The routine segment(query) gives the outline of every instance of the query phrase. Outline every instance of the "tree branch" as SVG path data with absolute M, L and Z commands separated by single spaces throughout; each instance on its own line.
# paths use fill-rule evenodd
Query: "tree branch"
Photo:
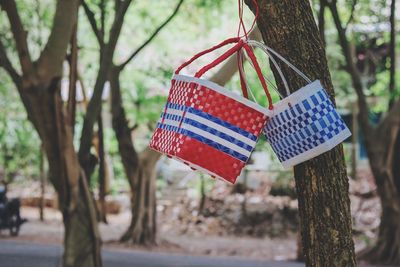
M 120 34 L 124 19 L 124 17 L 132 1 L 133 0 L 126 0 L 119 3 L 109 35 L 109 40 L 105 47 L 101 57 L 100 67 L 98 73 L 92 96 L 88 104 L 81 135 L 79 153 L 79 159 L 83 167 L 90 156 L 90 150 L 94 124 L 98 117 L 101 109 L 103 88 L 107 78 L 110 67 L 112 65 L 112 61 L 116 45 Z
M 0 5 L 5 11 L 8 17 L 15 42 L 21 66 L 22 72 L 25 74 L 29 74 L 33 73 L 33 66 L 28 47 L 27 38 L 27 33 L 24 28 L 17 9 L 16 5 L 15 0 L 0 0 Z
M 150 35 L 148 39 L 133 52 L 123 63 L 118 66 L 121 69 L 123 69 L 138 53 L 150 43 L 165 26 L 171 21 L 178 12 L 184 0 L 179 0 L 179 1 L 173 12 L 162 24 L 158 26 L 154 32 Z
M 101 13 L 100 22 L 100 32 L 102 35 L 104 40 L 105 31 L 105 27 L 106 13 L 106 0 L 100 0 L 100 9 Z
M 348 27 L 352 21 L 354 17 L 354 14 L 355 8 L 357 4 L 358 0 L 353 0 L 351 9 L 350 13 L 351 12 L 349 17 L 345 25 L 344 29 L 346 32 Z
M 70 46 L 69 65 L 70 66 L 69 71 L 69 85 L 67 107 L 66 106 L 68 116 L 68 120 L 70 124 L 72 131 L 73 136 L 75 132 L 76 110 L 76 95 L 77 85 L 76 87 L 77 79 L 77 74 L 78 56 L 77 35 L 78 23 L 76 23 L 73 32 L 71 36 Z
M 43 79 L 50 79 L 56 76 L 61 76 L 63 63 L 71 36 L 77 17 L 79 2 L 78 0 L 59 0 L 57 3 L 55 15 L 53 21 L 53 26 L 47 43 L 38 60 L 37 68 L 39 76 Z
M 20 87 L 21 83 L 21 77 L 13 66 L 6 53 L 6 51 L 3 44 L 1 40 L 0 41 L 0 67 L 2 67 L 10 76 L 16 87 Z
M 125 15 L 132 1 L 133 0 L 125 0 L 118 5 L 118 9 L 116 11 L 114 21 L 112 26 L 110 30 L 108 43 L 109 49 L 110 50 L 115 50 L 115 47 L 117 43 L 121 30 L 123 23 Z
M 400 100 L 394 102 L 391 109 L 380 123 L 378 127 L 376 128 L 385 129 L 389 129 L 388 125 L 389 126 L 392 125 L 396 125 L 400 126 Z
M 340 46 L 341 46 L 345 59 L 347 67 L 347 70 L 351 77 L 352 83 L 358 97 L 359 115 L 360 122 L 364 133 L 367 139 L 368 134 L 374 129 L 370 126 L 368 114 L 369 114 L 369 109 L 366 101 L 366 97 L 363 91 L 363 87 L 360 74 L 354 62 L 352 53 L 348 39 L 347 40 L 345 29 L 343 28 L 341 20 L 337 10 L 336 0 L 331 2 L 327 2 L 328 7 L 331 11 L 334 22 L 338 32 Z
M 96 21 L 94 12 L 92 11 L 91 10 L 87 4 L 86 1 L 82 0 L 82 5 L 84 10 L 92 29 L 101 48 L 104 46 L 104 33 L 103 31 L 104 29 L 103 24 L 101 30 L 98 28 Z

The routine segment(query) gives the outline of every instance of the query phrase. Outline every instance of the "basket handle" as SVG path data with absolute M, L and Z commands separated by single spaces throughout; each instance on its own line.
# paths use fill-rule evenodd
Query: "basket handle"
M 212 68 L 216 66 L 228 58 L 235 53 L 241 49 L 244 44 L 243 40 L 239 40 L 239 42 L 234 46 L 220 56 L 212 62 L 209 64 L 200 69 L 197 73 L 196 71 L 195 77 L 198 78 L 202 76 L 206 72 Z
M 255 55 L 252 48 L 246 43 L 243 43 L 243 48 L 250 59 L 256 71 L 258 77 L 260 81 L 268 100 L 268 104 L 270 105 L 268 107 L 271 111 L 273 108 L 273 104 L 272 99 L 270 94 L 264 77 Z M 242 90 L 246 91 L 246 95 L 247 93 L 247 88 L 244 77 L 243 73 L 240 69 L 239 72 L 241 80 Z
M 235 38 L 230 38 L 225 40 L 217 45 L 214 46 L 210 48 L 200 52 L 196 54 L 190 59 L 182 64 L 181 66 L 176 69 L 175 74 L 179 74 L 180 71 L 187 66 L 200 57 L 213 51 L 229 44 L 238 43 L 241 39 L 238 37 L 233 37 Z
M 175 74 L 179 74 L 180 71 L 184 68 L 203 55 L 204 55 L 217 49 L 229 44 L 236 43 L 236 45 L 231 48 L 223 54 L 216 59 L 211 63 L 207 65 L 202 68 L 197 72 L 196 71 L 195 77 L 198 78 L 200 77 L 206 72 L 212 68 L 216 66 L 225 60 L 229 57 L 236 52 L 240 50 L 243 45 L 244 41 L 241 38 L 237 37 L 233 37 L 235 38 L 230 38 L 213 47 L 198 53 L 195 55 L 189 60 L 181 65 L 175 72 Z M 241 89 L 244 97 L 248 99 L 248 94 L 246 89 L 243 85 L 243 83 L 241 80 Z
M 239 52 L 242 47 L 246 52 L 252 62 L 254 66 L 263 88 L 267 96 L 269 104 L 269 109 L 272 110 L 273 106 L 272 99 L 270 94 L 265 80 L 256 58 L 251 47 L 247 43 L 242 40 L 238 40 L 240 41 L 233 47 L 219 57 L 211 63 L 205 66 L 196 73 L 195 76 L 197 78 L 201 77 L 205 72 L 214 67 L 235 53 Z M 240 73 L 241 88 L 243 93 L 244 97 L 248 98 L 248 96 L 243 75 Z
M 196 79 L 200 77 L 206 72 L 219 64 L 235 53 L 239 52 L 241 48 L 244 48 L 247 54 L 251 60 L 256 70 L 258 76 L 261 82 L 263 88 L 267 96 L 269 104 L 269 109 L 272 110 L 273 106 L 272 99 L 267 86 L 265 80 L 258 63 L 256 58 L 251 48 L 244 40 L 239 37 L 231 38 L 224 41 L 219 44 L 208 49 L 198 53 L 189 60 L 181 65 L 175 72 L 175 74 L 179 74 L 180 71 L 187 66 L 200 57 L 217 49 L 232 43 L 236 43 L 236 45 L 231 48 L 212 62 L 199 70 L 195 75 Z M 248 98 L 248 96 L 243 75 L 240 72 L 241 87 L 244 97 Z
M 254 96 L 251 91 L 251 90 L 248 86 L 245 77 L 245 73 L 243 65 L 244 63 L 243 59 L 243 55 L 245 55 L 248 61 L 249 60 L 250 62 L 250 60 L 247 54 L 241 52 L 240 54 L 239 52 L 238 58 L 239 62 L 238 63 L 239 73 L 241 76 L 241 83 L 243 80 L 243 84 L 242 87 L 244 87 L 247 93 L 248 90 L 254 98 Z M 284 76 L 282 71 L 274 57 L 272 57 L 268 51 L 265 51 L 268 55 L 273 64 L 277 70 L 279 75 L 281 78 L 283 82 L 286 92 L 287 95 L 290 95 L 290 92 L 288 84 L 286 79 Z M 281 98 L 285 98 L 284 97 L 274 85 L 271 81 L 267 80 L 269 79 L 263 75 L 265 80 L 269 81 L 274 90 L 279 94 Z M 254 67 L 251 61 L 250 65 L 254 68 Z
M 279 59 L 287 65 L 308 83 L 312 83 L 311 79 L 302 72 L 285 58 L 273 49 L 262 43 L 254 40 L 248 40 L 248 45 L 251 46 L 257 47 L 263 50 L 269 57 L 276 68 L 284 84 L 286 90 L 287 96 L 290 95 L 290 92 L 288 84 L 286 79 L 283 74 L 282 70 L 279 67 L 276 61 L 272 55 L 276 56 Z

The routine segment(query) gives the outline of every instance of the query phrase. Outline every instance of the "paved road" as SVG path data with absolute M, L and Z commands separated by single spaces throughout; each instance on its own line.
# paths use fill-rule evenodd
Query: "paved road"
M 272 262 L 240 259 L 233 257 L 215 257 L 193 256 L 174 254 L 159 253 L 136 251 L 116 251 L 107 249 L 103 251 L 104 267 L 300 267 L 304 266 L 303 264 L 288 262 Z M 58 267 L 62 251 L 61 246 L 31 244 L 19 242 L 0 240 L 0 267 Z

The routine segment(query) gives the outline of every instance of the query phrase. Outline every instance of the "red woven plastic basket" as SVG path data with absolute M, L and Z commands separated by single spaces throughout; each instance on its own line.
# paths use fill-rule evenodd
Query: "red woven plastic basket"
M 225 180 L 234 183 L 248 160 L 256 144 L 258 138 L 271 111 L 247 99 L 231 92 L 212 82 L 200 78 L 204 73 L 244 47 L 246 51 L 252 60 L 254 65 L 259 68 L 251 48 L 239 38 L 231 38 L 214 47 L 196 55 L 190 60 L 177 69 L 172 79 L 168 100 L 151 140 L 150 147 L 171 157 L 181 161 L 195 169 Z M 194 77 L 179 74 L 180 70 L 202 55 L 221 47 L 230 43 L 237 44 L 210 64 L 198 71 Z M 263 86 L 267 93 L 268 99 L 270 99 L 264 79 L 259 75 Z M 272 100 L 269 107 L 272 108 Z

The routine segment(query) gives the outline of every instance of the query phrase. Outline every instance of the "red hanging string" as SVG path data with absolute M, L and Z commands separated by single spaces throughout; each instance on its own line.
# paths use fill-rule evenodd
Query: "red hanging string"
M 239 23 L 237 35 L 239 39 L 244 37 L 247 42 L 248 38 L 248 33 L 250 33 L 254 28 L 257 19 L 259 15 L 259 10 L 257 0 L 252 0 L 253 4 L 255 8 L 255 16 L 252 23 L 251 27 L 249 31 L 246 30 L 245 24 L 243 19 L 244 5 L 244 0 L 238 0 L 238 5 Z M 240 61 L 239 59 L 240 55 L 240 51 L 238 51 L 237 54 L 237 62 L 239 71 L 241 88 L 243 93 L 244 97 L 248 98 L 247 88 L 244 75 L 240 69 Z M 262 84 L 267 94 L 268 100 L 270 100 L 270 98 L 268 90 L 266 86 L 266 84 Z M 241 36 L 240 37 L 241 31 L 242 29 L 244 34 L 245 35 Z M 248 46 L 247 50 L 252 48 Z M 256 61 L 255 57 L 251 59 Z M 270 103 L 270 109 L 271 107 L 271 101 Z
M 261 83 L 264 90 L 267 96 L 268 101 L 269 105 L 269 109 L 272 110 L 273 108 L 273 104 L 272 99 L 270 94 L 265 80 L 260 67 L 257 61 L 256 57 L 253 52 L 253 49 L 246 43 L 244 43 L 243 47 L 248 55 L 253 64 L 254 67 Z
M 251 27 L 249 31 L 246 30 L 245 24 L 243 19 L 244 5 L 244 0 L 238 0 L 238 5 L 239 23 L 237 36 L 243 38 L 244 36 L 247 41 L 248 39 L 248 35 L 254 28 L 259 15 L 259 9 L 258 5 L 257 0 L 252 0 L 254 6 L 256 10 L 255 9 L 255 14 Z M 240 36 L 242 29 L 243 31 L 243 36 Z

